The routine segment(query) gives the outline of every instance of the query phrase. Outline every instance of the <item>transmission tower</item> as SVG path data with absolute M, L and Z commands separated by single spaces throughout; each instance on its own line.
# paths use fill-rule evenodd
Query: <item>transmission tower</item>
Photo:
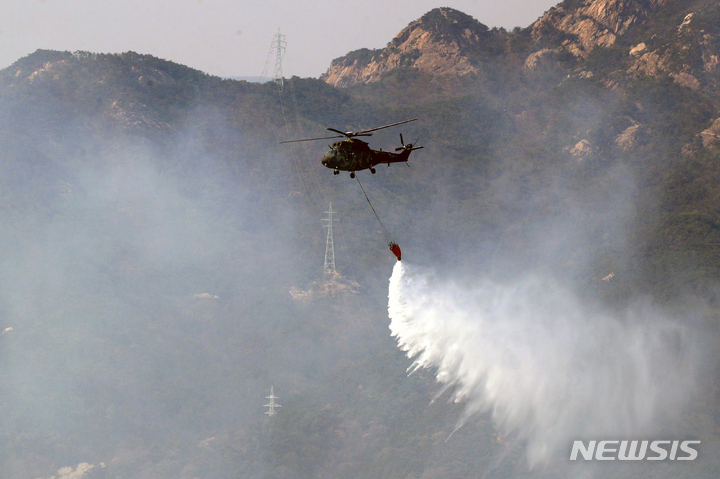
M 324 269 L 336 271 L 333 235 L 333 222 L 338 220 L 333 217 L 332 203 L 330 203 L 329 210 L 325 212 L 328 216 L 322 220 L 323 224 L 327 229 L 326 244 L 326 248 L 324 265 Z
M 271 48 L 262 74 L 261 73 L 262 78 L 266 75 L 270 59 L 274 51 L 275 53 L 275 66 L 274 70 L 273 81 L 278 84 L 282 91 L 284 84 L 282 69 L 282 61 L 286 48 L 285 36 L 280 33 L 280 29 L 278 29 L 278 33 L 273 36 L 273 40 L 271 44 Z
M 275 403 L 275 399 L 279 399 L 279 397 L 274 395 L 274 391 L 272 385 L 271 388 L 271 393 L 270 395 L 266 397 L 266 399 L 270 399 L 270 402 L 263 407 L 269 407 L 268 411 L 264 412 L 269 416 L 272 416 L 276 414 L 274 409 L 277 407 L 281 407 L 281 405 Z

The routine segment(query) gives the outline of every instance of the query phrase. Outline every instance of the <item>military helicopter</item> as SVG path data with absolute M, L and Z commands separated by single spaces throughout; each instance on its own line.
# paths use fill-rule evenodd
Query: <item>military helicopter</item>
M 401 133 L 400 135 L 401 146 L 394 149 L 400 153 L 386 152 L 381 150 L 372 150 L 366 142 L 355 138 L 363 136 L 372 136 L 372 132 L 418 120 L 411 119 L 375 128 L 353 132 L 344 132 L 329 127 L 327 130 L 340 134 L 336 136 L 284 141 L 280 143 L 287 143 L 340 138 L 344 140 L 334 142 L 330 147 L 330 151 L 321 159 L 321 163 L 328 168 L 333 169 L 333 174 L 338 175 L 340 171 L 349 171 L 351 179 L 356 177 L 354 172 L 369 169 L 372 174 L 376 174 L 375 165 L 387 163 L 388 167 L 392 163 L 407 162 L 412 151 L 424 148 L 423 146 L 416 147 L 411 143 L 405 144 Z

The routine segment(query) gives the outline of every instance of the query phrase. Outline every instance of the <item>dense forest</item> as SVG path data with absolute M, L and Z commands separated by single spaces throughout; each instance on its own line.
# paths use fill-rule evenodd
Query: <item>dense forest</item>
M 591 18 L 582 9 L 606 0 L 565 1 L 527 29 L 497 30 L 451 9 L 435 9 L 409 26 L 383 50 L 359 50 L 333 62 L 334 67 L 384 70 L 374 78 L 340 87 L 322 78 L 292 78 L 260 84 L 222 79 L 147 54 L 37 51 L 0 72 L 0 477 L 9 478 L 315 478 L 718 477 L 720 469 L 720 377 L 714 344 L 719 324 L 720 223 L 718 55 L 720 6 L 711 1 L 625 1 L 644 13 L 616 30 L 614 43 L 589 47 L 581 30 L 567 30 L 554 16 L 577 14 L 578 23 Z M 367 140 L 372 147 L 393 150 L 403 139 L 425 147 L 404 163 L 357 174 L 383 225 L 379 224 L 357 181 L 320 165 L 329 141 L 281 144 L 285 140 L 325 136 L 328 128 L 356 131 L 413 118 L 419 121 L 380 131 Z M 573 463 L 567 460 L 573 439 L 700 439 L 697 461 L 623 464 Z M 401 283 L 405 312 L 388 315 L 388 277 L 397 275 L 382 225 L 402 247 L 408 282 Z M 467 65 L 467 73 L 427 71 L 420 61 L 428 51 L 449 51 Z M 327 234 L 322 222 L 331 203 L 336 213 L 334 244 L 337 272 L 323 269 Z M 279 396 L 277 414 L 265 415 L 270 387 Z M 403 50 L 417 28 L 430 43 Z M 473 320 L 494 317 L 477 333 Z

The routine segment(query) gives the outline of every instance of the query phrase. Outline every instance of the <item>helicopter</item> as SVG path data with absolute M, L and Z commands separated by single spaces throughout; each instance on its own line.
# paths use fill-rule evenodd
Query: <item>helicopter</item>
M 288 143 L 340 138 L 345 138 L 329 146 L 330 150 L 320 161 L 324 166 L 333 170 L 334 175 L 338 175 L 342 171 L 350 171 L 350 178 L 355 178 L 355 172 L 367 169 L 374 175 L 376 172 L 375 166 L 386 163 L 389 167 L 391 163 L 407 162 L 412 151 L 424 148 L 423 146 L 416 147 L 411 143 L 405 144 L 401 133 L 400 138 L 401 146 L 394 149 L 397 153 L 371 149 L 367 142 L 357 139 L 356 137 L 372 136 L 371 132 L 418 120 L 416 118 L 379 127 L 355 132 L 344 132 L 329 127 L 327 130 L 340 134 L 336 136 L 284 141 L 280 143 Z

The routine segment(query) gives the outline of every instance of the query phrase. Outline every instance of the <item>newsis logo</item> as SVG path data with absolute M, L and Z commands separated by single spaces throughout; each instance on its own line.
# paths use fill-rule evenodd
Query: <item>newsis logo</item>
M 603 461 L 638 461 L 642 460 L 655 461 L 672 460 L 689 461 L 696 460 L 699 451 L 692 445 L 700 444 L 700 440 L 670 441 L 672 440 L 636 441 L 618 440 L 588 441 L 586 446 L 584 441 L 575 440 L 573 444 L 570 456 L 571 461 L 577 460 L 579 455 L 586 461 L 594 460 Z

